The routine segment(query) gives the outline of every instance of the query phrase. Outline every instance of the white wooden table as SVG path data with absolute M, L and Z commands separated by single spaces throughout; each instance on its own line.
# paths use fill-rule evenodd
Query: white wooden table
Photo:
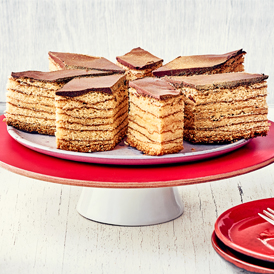
M 80 187 L 61 185 L 32 179 L 15 174 L 0 168 L 0 273 L 18 273 L 22 274 L 41 273 L 128 273 L 218 273 L 248 273 L 223 260 L 214 250 L 211 245 L 211 237 L 217 217 L 224 211 L 235 205 L 245 202 L 274 196 L 274 163 L 259 170 L 233 178 L 194 185 L 178 187 L 186 209 L 182 216 L 173 221 L 155 226 L 133 227 L 125 227 L 106 225 L 87 220 L 78 214 L 76 207 L 81 191 Z M 274 109 L 270 109 L 269 119 L 274 120 Z

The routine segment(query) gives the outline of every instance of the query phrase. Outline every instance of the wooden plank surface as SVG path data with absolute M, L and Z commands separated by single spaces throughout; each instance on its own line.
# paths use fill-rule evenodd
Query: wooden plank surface
M 189 1 L 173 0 L 169 1 L 163 0 L 104 0 L 78 1 L 68 0 L 43 0 L 39 1 L 1 0 L 0 6 L 0 103 L 5 101 L 5 88 L 8 76 L 12 71 L 33 70 L 48 70 L 47 51 L 64 51 L 88 54 L 98 56 L 103 56 L 115 62 L 115 57 L 123 54 L 139 46 L 162 58 L 167 62 L 181 55 L 206 54 L 223 53 L 242 48 L 247 51 L 245 65 L 247 72 L 262 73 L 273 75 L 274 33 L 273 27 L 274 23 L 274 2 L 270 0 L 261 1 L 257 0 L 225 0 L 221 1 L 211 0 L 197 0 Z M 269 81 L 270 92 L 268 102 L 274 104 L 273 80 L 270 76 Z
M 83 273 L 179 273 L 234 274 L 247 273 L 222 259 L 212 248 L 210 240 L 217 217 L 223 212 L 231 207 L 248 201 L 265 198 L 274 197 L 274 163 L 259 170 L 233 178 L 200 184 L 178 187 L 179 192 L 185 207 L 183 215 L 173 221 L 159 225 L 139 227 L 125 227 L 106 225 L 87 220 L 79 215 L 76 210 L 77 203 L 81 192 L 81 187 L 71 186 L 44 182 L 12 173 L 4 169 L 0 168 L 0 273 L 18 273 L 22 274 L 37 273 L 64 273 L 68 274 Z M 270 120 L 274 119 L 274 109 L 270 109 Z
M 270 197 L 274 196 L 273 183 L 274 170 L 272 165 L 261 170 L 234 178 L 197 185 L 181 187 L 179 189 L 185 208 L 184 214 L 174 221 L 159 225 L 144 227 L 123 227 L 106 225 L 93 222 L 82 217 L 77 213 L 76 208 L 81 188 L 69 186 L 47 183 L 13 174 L 0 168 L 0 214 L 1 218 L 0 235 L 0 255 L 1 273 L 153 273 L 245 273 L 220 258 L 211 247 L 210 238 L 216 218 L 225 210 L 235 205 L 251 200 Z

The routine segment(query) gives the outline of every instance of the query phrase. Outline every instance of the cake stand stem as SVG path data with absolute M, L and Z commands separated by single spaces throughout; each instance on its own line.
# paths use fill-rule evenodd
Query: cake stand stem
M 183 205 L 182 200 L 176 187 L 156 188 L 126 189 L 117 189 L 95 188 L 83 187 L 83 188 L 77 207 L 77 211 L 84 217 L 91 220 L 106 224 L 126 226 L 140 226 L 160 224 L 161 223 L 170 221 L 180 216 L 183 212 Z

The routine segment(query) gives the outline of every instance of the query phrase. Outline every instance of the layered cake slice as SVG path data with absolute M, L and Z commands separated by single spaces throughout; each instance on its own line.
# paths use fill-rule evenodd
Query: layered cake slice
M 186 76 L 204 74 L 212 74 L 234 72 L 240 72 L 244 71 L 244 55 L 247 53 L 241 49 L 227 53 L 218 55 L 202 55 L 184 56 L 180 56 L 168 63 L 157 69 L 153 71 L 153 75 L 157 77 L 170 76 Z
M 110 74 L 109 72 L 101 71 L 70 70 L 64 70 L 62 71 L 47 72 L 35 71 L 12 72 L 7 84 L 7 100 L 5 118 L 7 124 L 21 130 L 29 132 L 36 132 L 42 134 L 54 135 L 55 129 L 55 92 L 59 89 L 66 83 L 75 77 L 84 77 L 82 76 L 90 77 Z
M 269 76 L 262 74 L 253 74 L 242 72 L 231 73 L 208 75 L 198 75 L 187 77 L 182 76 L 166 77 L 164 78 L 171 82 L 176 88 L 180 88 L 185 97 L 185 118 L 184 139 L 196 143 L 214 143 L 231 142 L 241 139 L 247 139 L 259 136 L 266 136 L 269 129 L 269 125 L 267 117 L 268 112 L 268 108 L 266 100 L 267 94 L 267 84 L 266 80 Z
M 56 92 L 56 134 L 57 148 L 65 150 L 84 152 L 104 151 L 113 149 L 122 139 L 126 134 L 128 122 L 128 88 L 125 75 L 113 74 L 115 75 L 91 78 L 80 78 L 74 79 Z
M 120 56 L 116 57 L 117 63 L 120 66 L 126 71 L 127 79 L 129 80 L 133 80 L 146 77 L 152 77 L 152 71 L 162 66 L 163 61 L 164 60 L 153 55 L 149 52 L 139 47 L 133 49 L 129 52 L 122 56 Z
M 151 155 L 160 155 L 174 153 L 178 152 L 183 149 L 184 110 L 184 104 L 183 97 L 180 92 L 163 79 L 159 79 L 154 77 L 149 77 L 129 82 L 129 104 L 130 106 L 127 139 L 127 143 L 131 146 L 136 148 L 146 154 Z
M 96 70 L 107 71 L 113 74 L 123 74 L 125 71 L 120 67 L 103 57 L 97 57 L 88 55 L 73 53 L 58 52 L 54 52 L 48 51 L 49 61 L 49 70 L 51 71 L 67 69 L 75 69 Z

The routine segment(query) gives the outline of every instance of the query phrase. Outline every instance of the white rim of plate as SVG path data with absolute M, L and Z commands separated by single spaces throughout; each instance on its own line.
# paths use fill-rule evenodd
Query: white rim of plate
M 24 146 L 37 152 L 47 155 L 67 160 L 70 160 L 80 162 L 104 164 L 127 165 L 157 165 L 161 164 L 184 163 L 208 159 L 231 152 L 247 144 L 250 140 L 243 139 L 230 144 L 192 144 L 184 141 L 184 144 L 187 144 L 192 147 L 193 151 L 184 153 L 183 150 L 179 153 L 162 155 L 163 156 L 154 156 L 146 155 L 134 148 L 127 146 L 127 150 L 134 150 L 135 155 L 116 154 L 112 154 L 113 151 L 97 152 L 86 153 L 62 150 L 48 146 L 45 144 L 41 144 L 31 141 L 33 138 L 50 138 L 55 140 L 54 136 L 43 135 L 25 132 L 12 127 L 13 126 L 7 126 L 8 134 L 15 140 Z M 204 146 L 209 149 L 195 151 L 198 146 Z M 123 141 L 115 147 L 117 148 Z M 126 146 L 122 144 L 121 146 Z

